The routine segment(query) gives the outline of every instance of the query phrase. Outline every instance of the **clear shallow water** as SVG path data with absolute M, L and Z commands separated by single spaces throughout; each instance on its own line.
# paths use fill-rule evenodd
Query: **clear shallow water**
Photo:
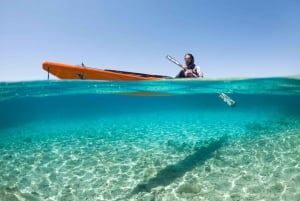
M 300 80 L 284 78 L 265 79 L 206 81 L 191 81 L 123 82 L 65 81 L 22 82 L 16 83 L 0 83 L 0 200 L 225 200 L 300 200 Z M 235 108 L 228 107 L 215 93 L 225 92 L 238 103 Z

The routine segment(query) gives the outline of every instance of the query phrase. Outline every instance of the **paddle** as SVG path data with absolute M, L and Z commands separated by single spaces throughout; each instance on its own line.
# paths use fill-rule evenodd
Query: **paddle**
M 227 105 L 231 107 L 235 107 L 236 106 L 236 102 L 229 97 L 229 96 L 222 92 L 221 93 L 217 93 L 219 98 L 221 98 Z M 185 69 L 182 64 L 180 64 L 177 60 L 172 57 L 168 55 L 167 56 L 166 58 L 175 64 L 183 69 Z M 198 77 L 197 75 L 193 74 L 194 77 Z

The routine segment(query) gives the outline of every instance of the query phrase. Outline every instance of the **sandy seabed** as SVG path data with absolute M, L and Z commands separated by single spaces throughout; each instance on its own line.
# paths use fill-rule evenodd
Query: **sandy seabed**
M 140 121 L 130 126 L 130 119 L 120 121 L 116 120 L 102 120 L 87 123 L 77 122 L 75 127 L 65 124 L 49 126 L 46 122 L 32 123 L 1 130 L 0 155 L 0 200 L 6 201 L 23 200 L 128 200 L 190 200 L 234 200 L 277 200 L 300 201 L 300 120 L 296 118 L 279 118 L 268 121 L 240 121 L 239 126 L 236 124 L 230 125 L 221 121 L 206 124 L 200 128 L 192 129 L 160 120 L 160 124 Z M 236 133 L 243 133 L 238 136 L 227 134 L 230 129 Z M 212 126 L 218 124 L 218 129 Z M 205 133 L 205 137 L 199 133 Z

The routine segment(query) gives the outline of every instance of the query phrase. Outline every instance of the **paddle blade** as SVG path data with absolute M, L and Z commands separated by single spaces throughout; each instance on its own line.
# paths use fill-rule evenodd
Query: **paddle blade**
M 218 95 L 227 105 L 231 107 L 235 107 L 236 106 L 236 102 L 227 95 L 224 93 L 219 93 Z
M 169 55 L 167 55 L 166 58 L 175 64 L 181 67 L 183 66 L 174 58 Z

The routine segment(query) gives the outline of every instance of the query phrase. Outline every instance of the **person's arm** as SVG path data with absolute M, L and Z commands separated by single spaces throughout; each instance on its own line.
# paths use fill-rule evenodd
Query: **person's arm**
M 196 72 L 198 76 L 198 77 L 203 78 L 203 73 L 201 72 L 201 68 L 198 66 L 195 67 L 196 71 Z

